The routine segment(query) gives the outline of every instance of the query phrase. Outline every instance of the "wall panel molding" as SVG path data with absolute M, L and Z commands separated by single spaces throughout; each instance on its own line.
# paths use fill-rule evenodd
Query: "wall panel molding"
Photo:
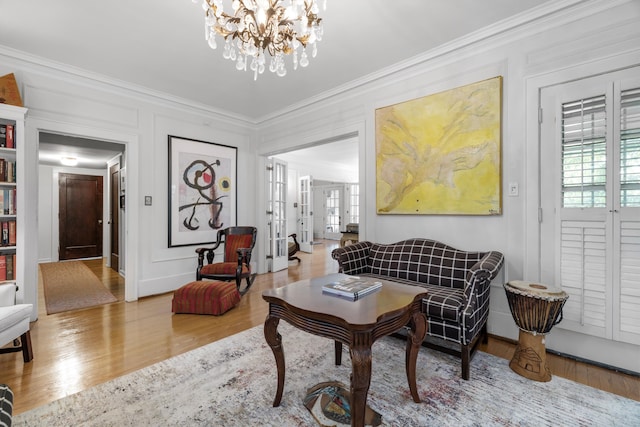
M 139 112 L 137 108 L 128 107 L 97 99 L 35 85 L 24 84 L 24 96 L 25 104 L 35 106 L 30 108 L 30 114 L 46 113 L 48 115 L 63 117 L 68 121 L 69 117 L 85 120 L 89 120 L 93 122 L 126 127 L 137 129 L 139 125 Z

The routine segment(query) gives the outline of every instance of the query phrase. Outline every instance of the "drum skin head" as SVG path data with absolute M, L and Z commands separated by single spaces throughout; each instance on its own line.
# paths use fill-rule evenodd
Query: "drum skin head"
M 562 289 L 549 285 L 533 282 L 517 280 L 507 282 L 506 286 L 510 287 L 514 290 L 534 296 L 538 296 L 542 298 L 563 298 L 567 295 Z

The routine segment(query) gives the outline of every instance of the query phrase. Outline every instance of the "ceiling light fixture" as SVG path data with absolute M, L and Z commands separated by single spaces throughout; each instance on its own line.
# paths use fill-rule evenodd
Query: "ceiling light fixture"
M 65 166 L 76 166 L 78 163 L 78 159 L 75 157 L 61 157 L 60 159 L 60 163 Z
M 202 5 L 205 12 L 205 37 L 211 49 L 217 49 L 216 35 L 220 35 L 225 41 L 223 57 L 236 62 L 236 70 L 247 71 L 247 65 L 254 74 L 254 80 L 265 71 L 265 51 L 271 55 L 269 70 L 281 77 L 287 75 L 283 56 L 292 55 L 293 67 L 295 71 L 298 66 L 305 67 L 310 63 L 306 50 L 307 46 L 312 47 L 311 56 L 315 57 L 317 53 L 316 42 L 321 40 L 323 32 L 322 19 L 317 16 L 318 6 L 315 0 L 287 0 L 288 5 L 284 6 L 285 0 L 232 0 L 233 16 L 223 12 L 223 0 L 203 0 Z M 326 9 L 326 0 L 324 0 L 323 9 Z M 251 65 L 247 64 L 251 58 Z M 193 0 L 194 4 L 199 0 Z

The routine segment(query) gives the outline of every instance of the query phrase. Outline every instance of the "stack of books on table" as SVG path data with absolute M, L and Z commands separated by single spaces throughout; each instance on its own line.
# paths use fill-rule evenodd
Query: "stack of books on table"
M 330 294 L 349 299 L 354 301 L 375 291 L 382 287 L 382 282 L 369 278 L 362 278 L 355 276 L 349 276 L 349 277 L 336 281 L 330 282 L 322 286 L 323 293 Z

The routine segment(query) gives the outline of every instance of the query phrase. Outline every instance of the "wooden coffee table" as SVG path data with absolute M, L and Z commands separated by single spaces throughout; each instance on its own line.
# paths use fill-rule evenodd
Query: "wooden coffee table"
M 341 364 L 342 344 L 349 345 L 352 367 L 350 391 L 351 395 L 351 426 L 364 426 L 364 419 L 367 395 L 370 384 L 372 363 L 371 347 L 378 338 L 391 334 L 406 325 L 410 327 L 407 337 L 405 368 L 410 391 L 414 401 L 419 404 L 420 398 L 417 391 L 415 371 L 418 352 L 427 331 L 426 317 L 421 310 L 423 298 L 427 295 L 424 288 L 381 280 L 383 284 L 382 289 L 353 301 L 322 293 L 322 285 L 346 276 L 340 274 L 334 274 L 323 277 L 296 282 L 280 288 L 263 291 L 263 297 L 269 304 L 269 312 L 264 327 L 265 338 L 274 353 L 278 374 L 278 384 L 273 406 L 279 406 L 283 393 L 285 374 L 285 360 L 281 337 L 277 330 L 280 318 L 304 331 L 335 340 L 335 364 Z

